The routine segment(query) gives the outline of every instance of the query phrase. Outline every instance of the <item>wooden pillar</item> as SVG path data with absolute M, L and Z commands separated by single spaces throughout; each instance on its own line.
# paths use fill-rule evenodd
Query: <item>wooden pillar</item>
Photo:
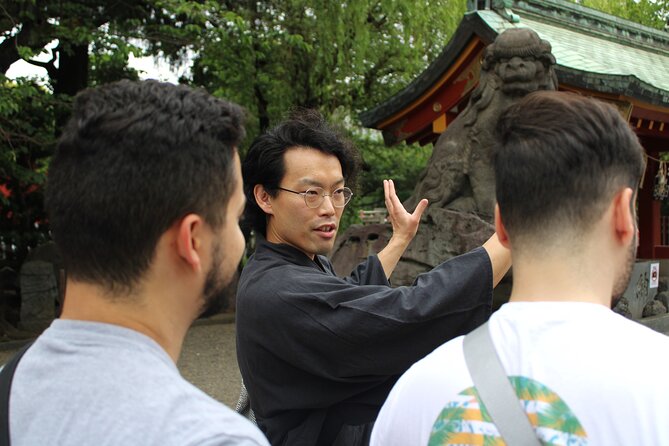
M 639 190 L 637 202 L 638 206 L 639 234 L 639 245 L 637 257 L 643 259 L 647 259 L 654 258 L 654 247 L 661 244 L 661 230 L 660 226 L 661 222 L 660 214 L 661 210 L 661 203 L 653 198 L 653 193 L 654 179 L 659 167 L 657 162 L 649 159 L 646 167 L 646 171 L 642 189 Z M 649 151 L 648 155 L 656 159 L 658 158 L 658 153 Z

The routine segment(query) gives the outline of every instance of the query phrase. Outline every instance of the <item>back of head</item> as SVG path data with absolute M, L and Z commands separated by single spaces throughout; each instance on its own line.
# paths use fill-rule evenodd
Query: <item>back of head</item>
M 314 110 L 298 110 L 291 114 L 288 119 L 256 138 L 250 146 L 242 166 L 244 182 L 244 190 L 247 200 L 245 217 L 256 232 L 264 236 L 266 232 L 266 215 L 257 204 L 254 197 L 254 187 L 260 183 L 272 197 L 276 194 L 285 173 L 284 154 L 288 149 L 299 147 L 312 148 L 337 157 L 341 165 L 344 178 L 348 186 L 353 189 L 360 166 L 359 154 L 350 141 L 327 123 L 321 114 Z
M 53 236 L 62 255 L 69 277 L 75 280 L 100 285 L 113 292 L 132 290 L 151 264 L 158 239 L 177 220 L 189 213 L 199 214 L 214 228 L 222 224 L 227 203 L 234 189 L 234 153 L 244 134 L 242 108 L 214 97 L 203 91 L 156 81 L 119 82 L 84 91 L 76 97 L 71 118 L 64 130 L 48 172 L 47 203 Z
M 497 125 L 499 144 L 495 156 L 496 194 L 503 222 L 515 248 L 537 243 L 546 247 L 546 243 L 559 243 L 561 235 L 577 238 L 583 236 L 602 215 L 615 193 L 627 186 L 636 192 L 645 165 L 643 150 L 634 132 L 614 107 L 594 99 L 563 92 L 542 91 L 529 94 L 504 112 Z

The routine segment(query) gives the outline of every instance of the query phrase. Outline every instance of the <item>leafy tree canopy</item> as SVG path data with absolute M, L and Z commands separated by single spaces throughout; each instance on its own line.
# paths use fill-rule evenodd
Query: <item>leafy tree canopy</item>
M 325 0 L 276 0 L 268 2 L 240 1 L 219 3 L 217 12 L 210 14 L 218 19 L 206 27 L 193 70 L 193 82 L 247 106 L 256 120 L 257 131 L 261 131 L 277 120 L 291 107 L 317 107 L 330 116 L 340 109 L 350 115 L 371 107 L 408 84 L 442 49 L 464 13 L 464 1 L 437 1 L 363 0 L 337 3 Z
M 608 0 L 569 0 L 575 3 L 613 15 L 647 26 L 663 30 L 667 24 L 667 20 L 669 20 L 669 0 L 618 0 L 614 1 Z

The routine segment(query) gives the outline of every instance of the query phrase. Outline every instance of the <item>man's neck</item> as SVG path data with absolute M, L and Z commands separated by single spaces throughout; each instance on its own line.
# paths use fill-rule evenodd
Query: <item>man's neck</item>
M 307 252 L 300 248 L 286 241 L 279 237 L 273 232 L 268 229 L 266 236 L 266 240 L 271 243 L 279 245 L 285 245 L 290 246 L 296 249 L 312 260 L 314 260 L 316 255 L 312 253 Z
M 522 301 L 531 302 L 549 301 L 556 302 L 586 302 L 600 304 L 610 308 L 613 281 L 611 271 L 607 264 L 602 264 L 597 267 L 590 262 L 586 262 L 576 256 L 553 256 L 555 257 L 527 258 L 518 261 L 514 259 L 513 274 L 513 289 L 509 302 L 518 302 Z
M 169 317 L 170 312 L 154 308 L 149 298 L 141 293 L 111 295 L 102 287 L 92 284 L 80 282 L 68 281 L 61 319 L 78 320 L 111 324 L 134 330 L 149 337 L 158 343 L 176 363 L 180 354 L 183 340 L 190 323 L 186 324 Z

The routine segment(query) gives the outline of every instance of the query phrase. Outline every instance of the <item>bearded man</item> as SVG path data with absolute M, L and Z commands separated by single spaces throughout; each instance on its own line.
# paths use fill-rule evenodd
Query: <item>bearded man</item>
M 145 445 L 268 445 L 262 434 L 249 422 L 183 379 L 176 366 L 189 325 L 215 300 L 234 275 L 244 249 L 244 238 L 238 223 L 245 204 L 237 146 L 244 136 L 243 111 L 239 106 L 213 97 L 204 91 L 153 81 L 137 82 L 123 81 L 80 92 L 75 101 L 72 117 L 64 130 L 48 172 L 47 202 L 52 231 L 67 270 L 67 286 L 61 315 L 30 347 L 17 365 L 11 389 L 10 424 L 11 442 L 16 445 L 56 444 L 61 445 L 102 444 Z
M 533 92 L 502 114 L 497 130 L 499 145 L 494 159 L 497 204 L 495 212 L 496 230 L 501 243 L 510 249 L 514 267 L 514 279 L 510 302 L 502 306 L 475 335 L 489 331 L 493 351 L 486 355 L 486 367 L 477 369 L 463 351 L 474 338 L 459 337 L 443 345 L 413 366 L 395 385 L 381 411 L 372 436 L 372 445 L 449 444 L 492 444 L 669 445 L 669 433 L 664 422 L 669 415 L 669 400 L 653 381 L 639 376 L 666 376 L 669 371 L 669 338 L 613 312 L 611 307 L 626 288 L 637 244 L 635 199 L 645 163 L 642 148 L 633 131 L 615 108 L 596 100 L 562 92 Z M 496 353 L 502 366 L 496 398 L 508 375 L 510 398 L 503 403 L 503 416 L 519 405 L 518 415 L 510 419 L 526 423 L 528 436 L 519 442 L 510 439 L 516 431 L 509 431 L 504 416 L 495 418 L 495 399 L 480 399 L 486 382 L 475 379 L 488 369 Z

